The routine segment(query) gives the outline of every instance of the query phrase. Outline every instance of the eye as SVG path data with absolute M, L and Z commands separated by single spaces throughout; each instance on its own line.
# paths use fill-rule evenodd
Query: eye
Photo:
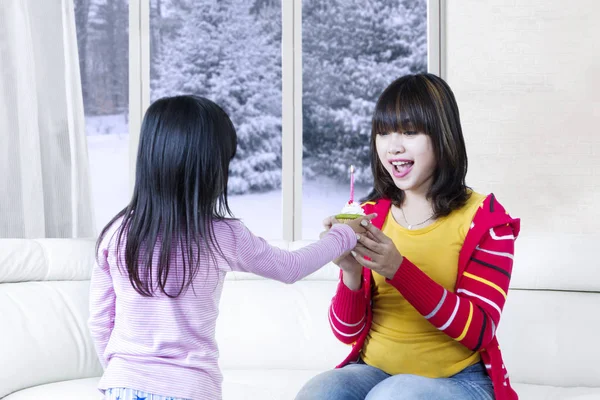
M 384 131 L 380 132 L 377 134 L 381 136 L 386 136 L 390 134 L 390 132 Z
M 406 131 L 402 133 L 405 133 L 403 134 L 409 136 L 413 136 L 418 134 L 418 132 L 414 131 Z

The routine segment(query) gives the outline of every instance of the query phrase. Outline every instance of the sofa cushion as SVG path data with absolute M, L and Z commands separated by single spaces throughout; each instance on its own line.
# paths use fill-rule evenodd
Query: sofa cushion
M 18 391 L 2 399 L 4 400 L 93 400 L 100 400 L 104 398 L 101 393 L 97 388 L 99 378 L 87 378 L 85 379 L 70 380 L 60 382 L 41 385 Z
M 595 251 L 600 240 L 600 233 L 591 234 L 561 233 L 554 232 L 548 233 L 533 233 L 523 230 L 515 244 L 515 256 L 511 284 L 511 288 L 535 290 L 548 290 L 600 292 L 600 274 L 598 274 L 598 266 L 597 255 Z
M 37 240 L 21 239 L 1 239 L 0 244 L 0 283 L 35 281 L 80 280 L 89 280 L 95 256 L 95 239 L 41 239 Z
M 221 313 L 217 323 L 217 338 L 221 352 L 220 364 L 225 369 L 326 369 L 332 367 L 347 355 L 349 348 L 336 340 L 330 330 L 327 319 L 327 307 L 335 289 L 336 281 L 304 281 L 289 285 L 263 280 L 226 281 L 221 302 Z M 509 293 L 508 300 L 498 333 L 506 364 L 513 381 L 544 385 L 600 387 L 600 365 L 596 361 L 600 356 L 600 351 L 597 347 L 576 346 L 575 342 L 594 343 L 596 334 L 600 329 L 600 320 L 592 317 L 600 306 L 600 294 L 596 293 L 512 289 Z
M 547 386 L 517 383 L 512 385 L 517 392 L 520 400 L 596 400 L 600 399 L 600 388 L 576 387 L 577 388 Z
M 535 385 L 554 385 L 564 387 L 600 387 L 600 348 L 595 344 L 600 330 L 600 320 L 597 316 L 600 308 L 600 293 L 570 292 L 531 290 L 510 290 L 506 305 L 498 331 L 498 335 L 505 362 L 513 382 L 523 382 Z
M 225 282 L 220 305 L 220 313 L 217 323 L 216 337 L 220 352 L 220 366 L 224 369 L 297 369 L 301 370 L 314 369 L 324 370 L 333 367 L 346 357 L 350 347 L 336 340 L 329 327 L 327 308 L 336 287 L 336 281 L 303 281 L 290 285 L 264 280 L 241 280 Z
M 43 282 L 4 283 L 0 285 L 0 303 L 1 307 L 0 322 L 0 360 L 0 397 L 33 386 L 60 381 L 98 376 L 102 373 L 87 326 L 89 281 L 55 281 Z

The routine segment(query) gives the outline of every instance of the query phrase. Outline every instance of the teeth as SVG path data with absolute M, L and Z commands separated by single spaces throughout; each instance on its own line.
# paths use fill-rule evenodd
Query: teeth
M 407 161 L 405 162 L 393 162 L 391 163 L 395 166 L 401 166 L 408 165 L 411 163 Z

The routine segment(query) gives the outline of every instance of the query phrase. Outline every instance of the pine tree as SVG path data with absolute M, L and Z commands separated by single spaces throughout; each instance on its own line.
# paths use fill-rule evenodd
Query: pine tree
M 160 43 L 154 45 L 152 80 L 152 98 L 187 92 L 207 97 L 222 106 L 230 115 L 238 132 L 239 142 L 237 155 L 231 167 L 230 191 L 234 193 L 268 190 L 279 187 L 281 175 L 281 4 L 278 0 L 161 0 L 162 10 L 153 13 L 153 22 L 160 30 Z M 346 178 L 348 163 L 358 166 L 357 182 L 371 182 L 369 152 L 370 121 L 378 95 L 393 80 L 404 74 L 426 71 L 426 0 L 303 0 L 303 104 L 304 172 L 308 177 L 318 174 Z
M 279 187 L 281 182 L 281 59 L 280 48 L 281 34 L 279 5 L 262 0 L 256 4 L 243 0 L 218 0 L 191 3 L 180 0 L 172 3 L 172 15 L 186 15 L 185 19 L 172 18 L 171 25 L 174 29 L 171 34 L 162 37 L 162 44 L 158 58 L 158 72 L 152 81 L 153 97 L 185 93 L 203 96 L 216 102 L 230 115 L 238 134 L 238 149 L 236 157 L 232 162 L 229 189 L 231 193 L 268 190 Z
M 358 166 L 357 182 L 371 182 L 369 151 L 370 122 L 377 98 L 383 89 L 396 78 L 406 74 L 426 71 L 426 2 L 422 0 L 333 0 L 326 2 L 312 0 L 303 2 L 304 92 L 304 158 L 308 174 L 318 171 L 332 177 L 346 178 L 348 163 Z

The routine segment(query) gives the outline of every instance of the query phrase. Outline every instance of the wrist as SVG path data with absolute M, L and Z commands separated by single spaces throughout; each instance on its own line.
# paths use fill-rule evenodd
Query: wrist
M 361 288 L 362 280 L 362 271 L 353 272 L 343 271 L 343 276 L 342 280 L 345 286 L 349 289 L 355 291 L 360 289 Z
M 398 273 L 398 272 L 402 266 L 402 265 L 404 261 L 404 257 L 402 255 L 399 262 L 395 264 L 397 266 L 395 267 L 390 269 L 389 276 L 386 276 L 386 279 L 391 280 L 395 279 L 394 278 Z

